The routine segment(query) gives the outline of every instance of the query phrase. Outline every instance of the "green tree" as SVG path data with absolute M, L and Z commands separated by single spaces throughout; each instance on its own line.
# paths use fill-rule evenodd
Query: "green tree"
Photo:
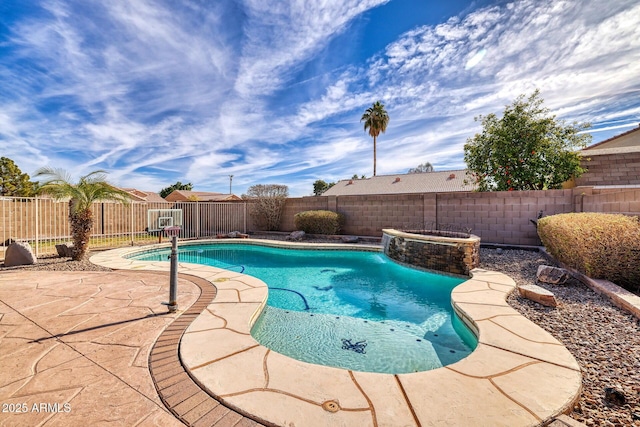
M 585 170 L 580 165 L 581 158 L 575 149 L 586 147 L 592 136 L 582 132 L 590 127 L 589 123 L 576 123 L 566 124 L 549 114 L 549 110 L 542 106 L 543 102 L 537 90 L 527 98 L 522 94 L 510 105 L 506 106 L 503 116 L 499 118 L 494 114 L 476 117 L 475 121 L 481 121 L 483 130 L 468 140 L 464 147 L 464 158 L 470 175 L 480 191 L 531 190 L 556 189 L 569 179 L 580 176 Z
M 434 168 L 430 162 L 426 162 L 426 163 L 421 164 L 414 168 L 409 169 L 408 173 L 424 173 L 435 172 Z
M 165 198 L 174 191 L 176 190 L 180 190 L 191 191 L 193 187 L 192 183 L 183 184 L 179 181 L 172 185 L 162 189 L 159 193 L 159 195 L 163 198 Z
M 37 182 L 31 182 L 28 174 L 22 172 L 18 166 L 11 159 L 4 157 L 0 157 L 0 196 L 31 197 L 35 195 L 37 190 Z
M 247 189 L 247 194 L 243 194 L 242 198 L 250 202 L 249 207 L 249 212 L 257 225 L 264 228 L 269 231 L 275 231 L 279 229 L 280 223 L 286 200 L 288 196 L 288 187 L 285 185 L 269 184 L 265 185 L 261 184 L 252 186 Z
M 316 180 L 313 184 L 314 191 L 314 195 L 319 196 L 330 188 L 335 185 L 335 182 L 328 183 L 323 180 Z
M 389 120 L 388 112 L 384 109 L 384 105 L 378 100 L 372 107 L 368 108 L 362 116 L 360 121 L 364 123 L 364 130 L 368 132 L 371 137 L 373 137 L 373 176 L 376 176 L 376 154 L 377 150 L 376 146 L 377 138 L 380 133 L 385 133 Z
M 362 174 L 361 176 L 358 176 L 358 174 L 354 174 L 351 178 L 353 180 L 362 179 L 366 179 L 366 175 Z
M 93 219 L 92 204 L 97 201 L 104 200 L 113 200 L 128 203 L 130 197 L 128 193 L 109 184 L 106 180 L 105 171 L 98 170 L 81 177 L 77 183 L 72 183 L 69 175 L 62 170 L 45 167 L 36 171 L 36 177 L 44 177 L 45 179 L 40 188 L 40 192 L 48 194 L 57 199 L 69 199 L 69 219 L 73 244 L 73 260 L 82 260 L 86 254 L 93 225 Z

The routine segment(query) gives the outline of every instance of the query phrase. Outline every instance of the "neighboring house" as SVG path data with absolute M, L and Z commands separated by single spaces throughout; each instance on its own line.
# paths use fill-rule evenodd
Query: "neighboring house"
M 615 136 L 608 139 L 592 145 L 584 149 L 583 151 L 597 150 L 604 149 L 617 148 L 636 147 L 640 147 L 640 124 L 639 126 L 631 130 L 621 134 Z
M 132 200 L 137 201 L 143 201 L 156 203 L 158 202 L 162 203 L 167 201 L 161 197 L 158 193 L 146 191 L 139 190 L 134 188 L 120 188 L 127 192 L 131 195 Z
M 629 131 L 595 144 L 582 150 L 580 154 L 586 159 L 581 163 L 588 171 L 575 180 L 577 186 L 614 187 L 640 187 L 640 126 Z
M 351 179 L 339 181 L 321 195 L 326 196 L 363 195 L 369 195 L 419 193 L 462 192 L 476 190 L 474 185 L 465 185 L 464 181 L 467 177 L 466 170 L 452 170 L 445 171 L 405 174 L 383 175 L 362 179 Z
M 241 201 L 241 198 L 233 194 L 227 194 L 211 192 L 203 192 L 180 190 L 175 190 L 167 196 L 164 200 L 171 202 L 189 201 L 208 202 L 230 202 Z

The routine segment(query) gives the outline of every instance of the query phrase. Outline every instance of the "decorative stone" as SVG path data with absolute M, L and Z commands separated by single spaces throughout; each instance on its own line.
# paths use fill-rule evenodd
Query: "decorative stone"
M 286 239 L 292 241 L 300 241 L 304 239 L 306 233 L 303 231 L 293 231 L 289 236 L 288 235 Z
M 37 259 L 31 248 L 30 244 L 27 242 L 14 242 L 9 245 L 5 253 L 5 257 L 4 264 L 8 267 L 12 266 L 25 265 L 31 265 L 36 263 Z
M 341 239 L 343 243 L 358 243 L 359 239 L 359 237 L 357 236 L 343 236 Z
M 608 387 L 604 389 L 605 393 L 605 400 L 607 403 L 620 406 L 625 405 L 626 401 L 626 397 L 624 393 L 620 390 L 612 387 Z
M 73 243 L 66 242 L 68 243 L 56 244 L 55 247 L 56 249 L 59 257 L 72 257 L 73 255 L 73 250 L 74 248 Z
M 557 307 L 557 302 L 553 293 L 537 285 L 519 285 L 518 289 L 521 296 L 528 299 L 539 303 L 546 306 L 553 307 Z
M 248 234 L 244 234 L 239 232 L 240 231 L 233 231 L 225 235 L 223 235 L 223 239 L 224 237 L 233 238 L 248 238 L 249 236 Z
M 545 283 L 554 284 L 564 284 L 569 279 L 569 275 L 567 271 L 563 269 L 555 267 L 544 265 L 539 265 L 537 272 L 537 277 L 538 281 Z

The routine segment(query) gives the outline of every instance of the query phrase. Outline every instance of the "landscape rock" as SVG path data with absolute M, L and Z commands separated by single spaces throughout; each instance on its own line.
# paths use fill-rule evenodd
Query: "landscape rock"
M 536 276 L 537 276 L 538 281 L 545 283 L 556 284 L 564 284 L 570 277 L 567 271 L 563 269 L 551 266 L 544 265 L 540 265 L 538 268 Z
M 605 393 L 605 401 L 610 404 L 621 406 L 625 404 L 627 400 L 625 394 L 620 390 L 612 387 L 608 387 L 604 389 Z
M 55 247 L 56 249 L 59 257 L 73 257 L 73 247 L 74 249 L 73 243 L 67 242 L 68 243 L 56 244 Z
M 36 263 L 37 259 L 31 248 L 30 244 L 27 242 L 14 242 L 9 245 L 5 253 L 5 258 L 4 263 L 7 267 L 23 265 L 31 265 Z
M 304 239 L 306 233 L 303 231 L 293 231 L 288 237 L 287 235 L 287 240 L 294 241 L 300 241 Z
M 343 236 L 341 239 L 343 243 L 358 243 L 359 241 L 359 237 L 357 236 Z
M 245 234 L 238 231 L 232 231 L 227 234 L 222 236 L 222 237 L 235 238 L 247 238 L 250 236 L 247 234 Z
M 557 302 L 553 293 L 537 285 L 528 284 L 530 285 L 522 285 L 518 286 L 519 293 L 523 297 L 549 307 L 557 307 Z

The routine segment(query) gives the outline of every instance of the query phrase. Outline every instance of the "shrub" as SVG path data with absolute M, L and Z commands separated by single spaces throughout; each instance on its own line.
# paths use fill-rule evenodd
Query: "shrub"
M 573 214 L 562 214 L 541 218 L 538 222 L 538 234 L 549 253 L 558 260 L 590 277 L 608 280 L 633 291 L 640 291 L 640 218 L 616 214 L 586 213 L 575 213 Z
M 288 194 L 288 188 L 286 185 L 268 184 L 266 185 L 261 184 L 248 187 L 247 194 L 242 194 L 242 199 L 249 201 L 249 213 L 256 225 L 269 231 L 275 231 L 279 229 L 282 215 Z
M 315 210 L 313 211 L 306 211 L 295 214 L 294 219 L 294 224 L 297 230 L 301 230 L 306 233 L 315 234 L 338 234 L 344 222 L 344 215 L 335 212 L 323 210 Z

